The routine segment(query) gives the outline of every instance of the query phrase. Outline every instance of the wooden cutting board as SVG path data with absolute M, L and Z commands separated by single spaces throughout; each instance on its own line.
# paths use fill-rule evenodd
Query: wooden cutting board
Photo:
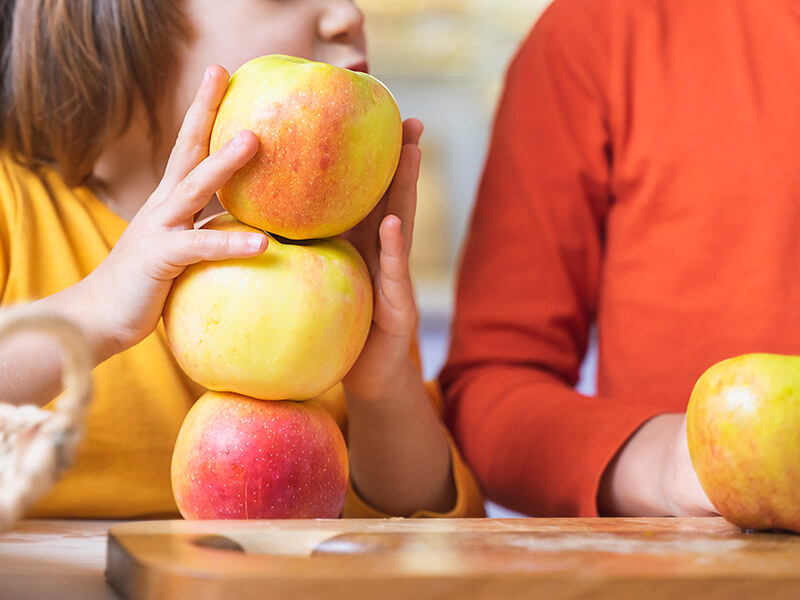
M 166 521 L 129 523 L 112 527 L 108 533 L 107 580 L 128 600 L 313 599 L 358 600 L 365 598 L 428 600 L 446 598 L 470 599 L 565 598 L 663 599 L 800 598 L 800 536 L 786 533 L 744 533 L 719 518 L 684 519 L 439 519 L 236 521 Z

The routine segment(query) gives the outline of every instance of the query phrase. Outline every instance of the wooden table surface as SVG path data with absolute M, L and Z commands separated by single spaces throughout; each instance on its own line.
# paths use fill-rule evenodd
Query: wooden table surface
M 120 600 L 120 596 L 106 583 L 104 576 L 108 529 L 116 522 L 104 521 L 63 521 L 32 520 L 19 522 L 14 530 L 0 534 L 0 600 Z
M 151 599 L 176 600 L 282 598 L 356 599 L 367 598 L 583 598 L 708 599 L 726 598 L 800 598 L 800 535 L 781 533 L 743 533 L 719 518 L 697 519 L 464 519 L 442 520 L 390 519 L 386 520 L 151 522 L 24 521 L 13 531 L 0 535 L 0 598 L 4 600 L 75 599 L 88 600 Z M 106 568 L 120 595 L 106 583 Z

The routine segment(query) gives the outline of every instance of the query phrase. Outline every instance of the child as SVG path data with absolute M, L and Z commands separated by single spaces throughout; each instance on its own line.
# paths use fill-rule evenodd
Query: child
M 217 152 L 208 157 L 208 136 L 230 72 L 257 55 L 285 53 L 355 69 L 366 69 L 363 15 L 350 0 L 246 1 L 228 3 L 187 0 L 175 3 L 153 0 L 73 1 L 69 3 L 25 2 L 5 2 L 0 29 L 3 59 L 0 110 L 0 306 L 29 301 L 81 324 L 93 344 L 96 389 L 85 438 L 74 467 L 34 509 L 33 517 L 124 518 L 176 514 L 168 477 L 172 446 L 186 411 L 203 390 L 186 378 L 172 359 L 159 320 L 171 283 L 189 263 L 269 253 L 265 235 L 195 230 L 195 220 L 219 210 L 213 199 L 215 190 L 254 155 L 258 143 L 252 132 L 242 131 Z M 346 400 L 352 484 L 344 515 L 476 515 L 482 510 L 478 492 L 436 415 L 434 386 L 427 392 L 412 352 L 416 314 L 408 266 L 419 162 L 420 123 L 412 118 L 404 123 L 404 145 L 395 180 L 376 211 L 349 234 L 370 266 L 375 286 L 375 317 L 365 349 L 343 383 L 321 399 L 339 415 Z M 30 336 L 0 345 L 0 393 L 6 402 L 44 404 L 59 391 L 60 363 L 52 343 Z
M 555 0 L 539 20 L 509 69 L 462 265 L 451 354 L 441 376 L 454 435 L 490 499 L 535 516 L 650 515 L 698 516 L 716 513 L 694 473 L 686 439 L 685 412 L 693 385 L 704 370 L 722 359 L 751 352 L 800 353 L 798 224 L 800 115 L 795 108 L 800 45 L 798 5 L 790 2 L 630 0 Z M 598 332 L 597 397 L 586 397 L 573 390 L 594 322 Z

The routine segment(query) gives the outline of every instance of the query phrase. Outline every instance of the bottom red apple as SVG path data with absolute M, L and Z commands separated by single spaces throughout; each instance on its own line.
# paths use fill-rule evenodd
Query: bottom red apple
M 275 401 L 257 400 L 234 393 L 209 391 L 200 398 L 189 411 L 179 432 L 173 454 L 171 476 L 174 496 L 181 514 L 187 519 L 269 519 L 292 518 L 337 518 L 345 501 L 349 471 L 347 449 L 341 432 L 332 417 L 315 401 Z

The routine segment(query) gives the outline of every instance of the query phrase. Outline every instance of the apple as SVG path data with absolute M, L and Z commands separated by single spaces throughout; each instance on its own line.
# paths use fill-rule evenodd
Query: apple
M 259 139 L 259 149 L 254 158 L 236 173 L 218 192 L 218 198 L 225 209 L 246 224 L 286 238 L 305 239 L 332 237 L 352 228 L 372 210 L 388 187 L 398 164 L 402 142 L 402 120 L 394 97 L 381 82 L 370 75 L 323 63 L 282 55 L 270 55 L 254 59 L 241 66 L 232 76 L 218 110 L 210 141 L 210 152 L 215 151 L 244 128 L 253 131 Z
M 800 532 L 800 357 L 771 354 L 748 354 L 719 362 L 708 369 L 694 386 L 687 409 L 687 435 L 691 459 L 702 487 L 720 514 L 732 523 L 746 530 L 782 529 Z
M 270 235 L 268 249 L 261 255 L 249 258 L 199 263 L 188 267 L 174 282 L 165 304 L 163 316 L 167 338 L 178 363 L 188 376 L 206 388 L 218 391 L 230 391 L 260 399 L 275 400 L 301 400 L 316 397 L 341 380 L 360 354 L 371 326 L 373 291 L 367 267 L 357 250 L 341 237 L 287 244 Z M 228 215 L 219 215 L 203 227 L 231 231 L 256 231 Z
M 346 445 L 340 430 L 331 416 L 315 401 L 294 402 L 257 400 L 233 393 L 208 391 L 192 406 L 181 426 L 173 452 L 171 478 L 174 496 L 181 514 L 187 519 L 268 519 L 291 518 L 337 518 L 341 512 L 347 490 L 349 470 Z

